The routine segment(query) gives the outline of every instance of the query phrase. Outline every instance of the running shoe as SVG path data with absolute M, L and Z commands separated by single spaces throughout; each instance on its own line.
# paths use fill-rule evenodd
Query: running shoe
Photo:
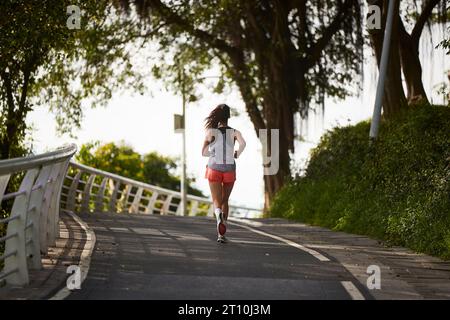
M 220 236 L 223 236 L 226 232 L 226 225 L 224 219 L 223 214 L 221 211 L 220 213 L 216 213 L 217 227 L 217 231 Z
M 221 235 L 219 235 L 217 241 L 217 242 L 222 243 L 227 243 L 227 238 L 225 236 Z

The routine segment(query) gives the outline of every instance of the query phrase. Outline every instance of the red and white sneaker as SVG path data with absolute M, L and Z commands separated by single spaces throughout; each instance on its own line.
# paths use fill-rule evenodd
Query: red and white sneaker
M 226 232 L 226 226 L 222 211 L 216 211 L 215 214 L 217 222 L 217 231 L 220 236 L 223 236 Z
M 226 243 L 228 242 L 226 237 L 222 235 L 219 235 L 217 241 L 217 242 L 222 243 Z

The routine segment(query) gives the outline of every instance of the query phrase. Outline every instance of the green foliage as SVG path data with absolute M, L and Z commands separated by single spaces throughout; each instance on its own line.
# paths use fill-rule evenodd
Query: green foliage
M 450 35 L 449 37 L 450 31 L 450 27 L 448 27 L 447 30 L 447 37 L 437 46 L 443 48 L 445 51 L 446 49 L 446 55 L 450 55 Z
M 137 65 L 137 59 L 133 59 L 138 47 L 143 47 L 142 33 L 145 33 L 145 28 L 139 20 L 118 14 L 110 1 L 102 0 L 98 1 L 67 1 L 66 5 L 78 5 L 83 11 L 80 30 L 68 30 L 69 42 L 63 49 L 58 51 L 53 47 L 51 58 L 47 64 L 43 65 L 40 80 L 33 92 L 33 96 L 40 103 L 44 103 L 48 105 L 55 115 L 59 131 L 63 133 L 70 133 L 73 127 L 78 127 L 83 116 L 81 105 L 83 101 L 89 101 L 90 107 L 104 106 L 111 99 L 113 92 L 126 89 L 130 89 L 141 94 L 146 90 L 144 79 L 149 73 Z M 65 27 L 67 17 L 63 15 Z
M 450 259 L 450 108 L 441 106 L 418 106 L 409 112 L 389 121 L 382 123 L 379 139 L 370 146 L 368 142 L 369 122 L 363 122 L 353 126 L 335 129 L 324 136 L 317 148 L 314 149 L 305 175 L 296 177 L 278 193 L 270 211 L 272 216 L 293 219 L 338 230 L 366 235 L 386 241 L 388 244 L 406 246 L 414 250 Z
M 28 112 L 32 111 L 37 105 L 46 105 L 55 115 L 59 131 L 63 133 L 70 133 L 72 128 L 79 126 L 82 118 L 81 101 L 89 99 L 89 106 L 104 105 L 119 88 L 124 89 L 130 88 L 140 93 L 144 91 L 144 73 L 133 64 L 133 44 L 142 44 L 142 34 L 146 31 L 139 19 L 117 14 L 110 0 L 29 0 L 25 1 L 3 0 L 0 4 L 0 79 L 0 149 L 2 158 L 10 158 L 16 154 L 8 149 L 21 148 L 26 132 L 27 125 L 25 120 Z M 67 9 L 68 5 L 77 5 L 81 11 L 81 29 L 70 29 L 67 24 L 68 18 Z
M 143 155 L 138 154 L 132 147 L 122 143 L 121 144 L 109 143 L 101 145 L 97 142 L 83 145 L 80 149 L 76 157 L 77 161 L 85 165 L 89 166 L 135 180 L 165 188 L 180 191 L 180 178 L 174 175 L 173 171 L 178 167 L 174 159 L 160 155 L 156 151 Z M 204 196 L 201 191 L 189 186 L 188 190 L 189 194 L 200 196 Z M 194 179 L 188 179 L 188 185 L 196 181 Z
M 213 90 L 221 93 L 225 87 L 236 85 L 240 90 L 245 102 L 250 105 L 256 101 L 261 108 L 269 108 L 268 100 L 278 100 L 288 92 L 293 96 L 293 112 L 300 111 L 306 115 L 309 102 L 323 103 L 324 95 L 343 98 L 354 93 L 348 87 L 361 73 L 362 51 L 363 44 L 361 4 L 357 1 L 344 2 L 335 0 L 294 2 L 283 1 L 227 0 L 193 1 L 189 0 L 171 1 L 117 0 L 118 7 L 122 6 L 128 9 L 136 7 L 140 16 L 146 18 L 150 29 L 155 31 L 152 38 L 158 45 L 160 63 L 152 68 L 155 78 L 163 79 L 167 87 L 180 93 L 183 86 L 196 97 L 196 86 L 208 70 L 219 67 L 221 77 Z M 185 68 L 186 78 L 182 79 L 178 74 L 181 67 Z M 284 69 L 283 75 L 271 74 L 278 68 Z M 270 113 L 274 111 L 261 112 L 261 118 Z M 288 76 L 280 81 L 281 76 Z

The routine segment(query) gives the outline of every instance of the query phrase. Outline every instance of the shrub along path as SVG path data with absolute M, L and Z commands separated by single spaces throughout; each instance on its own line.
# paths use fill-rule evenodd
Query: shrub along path
M 382 240 L 388 244 L 401 246 L 446 259 L 450 259 L 450 107 L 436 106 L 416 106 L 407 113 L 382 123 L 379 139 L 372 145 L 368 144 L 369 122 L 363 122 L 356 125 L 335 129 L 324 136 L 317 148 L 313 151 L 305 176 L 296 178 L 278 193 L 271 208 L 271 217 L 282 217 L 339 231 L 365 235 Z

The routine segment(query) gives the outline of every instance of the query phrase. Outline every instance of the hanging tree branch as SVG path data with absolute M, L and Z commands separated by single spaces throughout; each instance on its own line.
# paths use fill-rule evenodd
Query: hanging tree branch
M 442 0 L 428 0 L 425 4 L 421 13 L 415 25 L 411 34 L 412 40 L 415 46 L 418 47 L 419 42 L 424 26 L 431 16 L 434 9 L 441 1 Z
M 310 68 L 316 64 L 320 58 L 321 55 L 326 46 L 328 45 L 334 35 L 338 30 L 343 21 L 350 12 L 352 7 L 354 3 L 354 0 L 345 0 L 345 2 L 340 5 L 337 13 L 333 20 L 323 32 L 322 37 L 317 40 L 316 43 L 311 46 L 308 51 L 307 67 Z

